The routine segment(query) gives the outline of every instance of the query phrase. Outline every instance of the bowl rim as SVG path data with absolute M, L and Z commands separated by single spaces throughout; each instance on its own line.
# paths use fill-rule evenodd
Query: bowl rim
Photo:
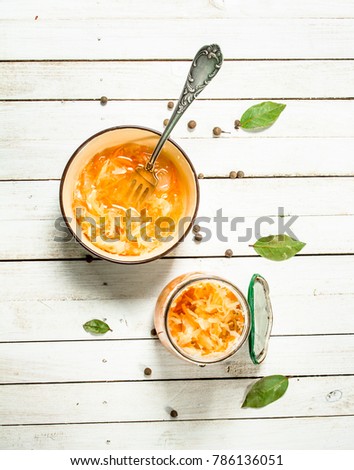
M 170 143 L 176 147 L 186 160 L 191 170 L 194 177 L 196 189 L 196 195 L 195 208 L 189 224 L 182 236 L 169 248 L 161 253 L 152 257 L 146 259 L 125 261 L 124 259 L 113 259 L 107 256 L 99 254 L 92 248 L 88 246 L 82 241 L 71 227 L 64 209 L 63 196 L 65 180 L 69 169 L 72 163 L 80 151 L 91 141 L 102 134 L 112 131 L 123 129 L 138 129 L 150 132 L 161 137 L 162 132 L 143 126 L 133 125 L 122 125 L 104 129 L 94 134 L 85 140 L 73 153 L 67 162 L 63 171 L 61 178 L 59 190 L 59 200 L 61 213 L 64 221 L 67 227 L 74 238 L 81 246 L 99 259 L 103 259 L 116 264 L 120 264 L 133 265 L 146 263 L 160 259 L 173 250 L 179 243 L 183 241 L 192 228 L 194 222 L 199 208 L 200 198 L 200 191 L 197 173 L 190 159 L 182 148 L 172 139 L 167 139 Z

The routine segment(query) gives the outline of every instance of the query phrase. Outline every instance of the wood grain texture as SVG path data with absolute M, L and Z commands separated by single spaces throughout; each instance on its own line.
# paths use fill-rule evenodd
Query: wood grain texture
M 298 296 L 348 295 L 353 293 L 352 279 L 354 256 L 337 256 L 303 257 L 297 256 L 286 262 L 286 276 L 284 276 L 285 267 L 284 263 L 270 261 L 259 257 L 251 258 L 199 258 L 193 259 L 177 258 L 163 259 L 148 264 L 128 266 L 115 264 L 98 260 L 88 264 L 83 261 L 55 261 L 7 262 L 1 263 L 2 284 L 3 288 L 2 301 L 86 300 L 108 300 L 157 298 L 163 286 L 175 277 L 186 272 L 199 271 L 216 273 L 235 283 L 246 293 L 251 276 L 256 272 L 261 273 L 269 282 L 271 288 L 283 296 L 289 296 L 289 300 L 296 301 Z M 108 285 L 104 286 L 105 281 Z
M 295 3 L 286 3 L 282 0 L 269 0 L 265 3 L 258 0 L 250 0 L 246 3 L 241 0 L 195 0 L 191 2 L 187 0 L 175 0 L 171 3 L 164 0 L 154 0 L 153 5 L 143 0 L 131 0 L 127 2 L 123 0 L 77 0 L 73 3 L 69 0 L 63 0 L 59 3 L 54 0 L 48 0 L 44 3 L 40 0 L 17 0 L 15 4 L 12 0 L 2 0 L 3 8 L 2 17 L 8 19 L 34 19 L 37 15 L 39 21 L 51 18 L 52 19 L 95 19 L 106 18 L 109 12 L 110 17 L 116 19 L 159 18 L 191 18 L 195 19 L 206 18 L 337 18 L 354 18 L 354 8 L 351 0 L 342 0 L 338 3 L 331 0 L 299 0 Z
M 252 133 L 234 129 L 234 120 L 255 102 L 249 101 L 196 101 L 174 130 L 173 137 L 188 153 L 197 170 L 208 176 L 224 176 L 233 170 L 243 170 L 246 176 L 354 175 L 354 164 L 351 156 L 354 148 L 354 131 L 350 121 L 354 111 L 354 101 L 308 101 L 287 101 L 287 107 L 275 125 L 262 132 Z M 4 163 L 0 168 L 0 179 L 13 179 L 60 178 L 66 162 L 77 147 L 90 136 L 105 128 L 120 125 L 144 125 L 161 130 L 163 120 L 169 115 L 166 102 L 121 101 L 109 102 L 104 108 L 97 102 L 2 102 L 0 108 L 0 118 L 2 122 L 0 129 L 1 146 L 0 157 Z M 231 134 L 224 134 L 219 138 L 212 138 L 212 130 L 216 125 Z M 197 120 L 197 128 L 192 132 L 188 130 L 187 124 L 190 119 Z M 146 113 L 147 106 L 149 110 L 148 120 Z
M 352 0 L 300 0 L 291 3 L 280 0 L 185 0 L 165 1 L 81 0 L 73 1 L 5 0 L 1 2 L 0 39 L 0 181 L 0 220 L 2 231 L 0 247 L 1 318 L 0 343 L 0 449 L 232 449 L 353 449 L 354 382 L 353 243 L 354 216 L 352 206 L 354 185 L 353 76 L 354 5 Z M 228 216 L 247 216 L 246 225 L 253 227 L 258 216 L 275 215 L 277 206 L 285 206 L 285 213 L 301 215 L 293 226 L 297 236 L 308 244 L 301 254 L 286 263 L 275 263 L 256 257 L 248 242 L 237 242 L 232 233 L 229 242 L 194 243 L 191 236 L 168 257 L 150 265 L 125 267 L 96 260 L 89 264 L 82 260 L 86 253 L 74 243 L 55 243 L 53 221 L 58 215 L 58 184 L 58 180 L 70 155 L 87 137 L 104 128 L 125 124 L 145 125 L 162 130 L 162 121 L 170 116 L 166 101 L 177 99 L 192 57 L 203 43 L 219 42 L 226 59 L 220 74 L 182 120 L 173 136 L 193 160 L 197 171 L 208 177 L 227 177 L 230 171 L 243 170 L 245 179 L 201 179 L 202 204 L 198 215 L 213 216 L 220 205 Z M 252 273 L 259 272 L 269 280 L 275 320 L 268 358 L 259 368 L 251 363 L 246 346 L 229 362 L 204 369 L 184 363 L 167 352 L 152 334 L 154 303 L 163 285 L 180 273 L 197 270 L 214 272 L 236 283 L 245 293 Z M 288 393 L 279 401 L 259 411 L 239 408 L 249 385 L 258 377 L 274 373 L 291 375 Z M 234 123 L 249 106 L 267 98 L 287 103 L 287 108 L 275 125 L 263 132 L 249 133 L 234 129 Z M 81 324 L 94 317 L 106 319 L 114 331 L 100 338 L 85 333 Z M 215 125 L 227 132 L 217 139 L 211 135 Z M 229 260 L 222 256 L 226 248 L 233 248 L 235 257 Z M 198 123 L 193 133 L 186 126 L 191 118 Z M 106 107 L 98 103 L 102 94 L 109 98 Z M 180 414 L 174 421 L 169 414 L 173 407 Z M 152 367 L 152 376 L 144 377 L 144 367 Z
M 121 19 L 117 28 L 117 20 L 108 17 L 91 19 L 47 19 L 37 22 L 32 15 L 30 18 L 15 20 L 0 20 L 0 26 L 2 47 L 0 53 L 0 60 L 95 59 L 192 59 L 201 45 L 216 42 L 220 45 L 225 57 L 229 59 L 260 58 L 264 59 L 283 58 L 310 58 L 353 58 L 351 48 L 354 38 L 354 19 L 324 19 L 290 18 L 264 19 L 252 18 L 240 19 L 236 18 L 200 19 L 172 19 L 138 18 L 134 20 L 134 28 L 130 19 Z M 262 30 L 261 41 L 259 34 L 251 33 Z
M 2 140 L 15 142 L 38 140 L 50 140 L 52 144 L 62 140 L 76 140 L 76 147 L 90 136 L 105 128 L 122 125 L 138 125 L 163 130 L 163 119 L 170 116 L 166 102 L 156 101 L 122 101 L 108 102 L 106 106 L 101 106 L 99 100 L 95 102 L 66 101 L 60 102 L 1 102 L 1 117 L 5 117 L 0 136 Z M 250 100 L 243 101 L 221 100 L 196 100 L 193 105 L 181 119 L 174 130 L 172 138 L 178 139 L 197 138 L 206 138 L 210 140 L 213 136 L 212 130 L 216 125 L 229 132 L 213 140 L 232 139 L 250 139 L 302 137 L 325 138 L 354 137 L 353 127 L 350 120 L 354 110 L 354 100 L 324 101 L 301 100 L 297 101 L 283 101 L 288 106 L 274 125 L 267 129 L 255 132 L 234 129 L 234 120 L 240 117 L 247 108 L 259 102 Z M 189 130 L 186 123 L 192 118 L 198 123 L 194 131 Z
M 1 303 L 1 309 L 2 327 L 0 331 L 0 342 L 35 341 L 57 341 L 70 340 L 90 341 L 94 339 L 102 341 L 109 339 L 135 339 L 152 338 L 153 314 L 156 298 L 148 292 L 133 302 L 129 299 L 65 300 L 11 300 Z M 328 294 L 316 295 L 316 289 L 313 295 L 309 294 L 290 298 L 275 289 L 273 284 L 271 299 L 276 318 L 273 327 L 273 335 L 284 335 L 343 334 L 354 333 L 353 303 L 354 296 L 350 294 Z M 94 317 L 105 319 L 113 330 L 108 336 L 94 338 L 83 330 L 82 326 L 85 322 Z M 33 275 L 33 283 L 37 282 L 37 276 Z M 30 285 L 30 279 L 22 281 Z M 335 312 L 335 321 L 333 321 L 333 312 Z M 111 286 L 104 287 L 112 290 Z M 334 281 L 330 280 L 329 285 Z
M 237 449 L 352 449 L 352 433 L 354 417 L 328 417 L 326 418 L 276 419 L 258 420 L 260 419 L 211 421 L 143 423 L 103 424 L 71 425 L 45 426 L 27 426 L 5 427 L 0 428 L 0 447 L 4 449 L 51 449 L 80 450 L 147 449 L 203 449 L 210 450 L 210 442 L 215 449 L 235 449 L 235 436 L 237 436 Z
M 236 256 L 257 256 L 249 245 L 262 236 L 283 232 L 285 224 L 290 223 L 289 236 L 296 236 L 307 244 L 300 254 L 322 254 L 353 253 L 352 235 L 354 227 L 354 216 L 351 202 L 354 196 L 354 178 L 290 179 L 263 179 L 254 179 L 200 180 L 201 202 L 196 221 L 205 230 L 210 233 L 210 239 L 196 243 L 192 232 L 169 256 L 201 257 L 206 256 L 224 256 L 226 250 L 231 247 Z M 59 185 L 58 181 L 0 182 L 0 219 L 4 231 L 11 235 L 4 238 L 0 246 L 0 260 L 28 259 L 83 258 L 87 253 L 79 244 L 67 238 L 64 225 L 60 220 L 61 216 L 58 199 Z M 221 230 L 223 238 L 217 235 L 219 230 L 215 221 L 221 207 L 223 216 L 229 219 L 223 223 Z M 235 217 L 245 218 L 234 228 L 230 225 Z M 279 208 L 283 208 L 284 217 L 279 217 Z M 12 201 L 11 205 L 7 204 L 8 198 Z M 298 219 L 291 218 L 298 215 Z
M 285 177 L 308 176 L 354 176 L 354 165 L 352 155 L 354 148 L 354 141 L 353 137 L 315 138 L 303 138 L 299 137 L 283 138 L 275 138 L 259 137 L 255 135 L 253 139 L 246 139 L 240 132 L 235 139 L 224 138 L 225 133 L 220 139 L 206 138 L 177 138 L 177 141 L 189 155 L 198 174 L 202 173 L 207 177 L 228 177 L 230 172 L 242 170 L 246 177 Z M 68 160 L 75 149 L 81 142 L 78 137 L 72 136 L 65 139 L 62 129 L 58 128 L 56 135 L 51 140 L 36 138 L 29 135 L 27 139 L 21 139 L 19 130 L 11 128 L 8 135 L 4 136 L 0 150 L 0 158 L 5 164 L 0 167 L 0 176 L 2 180 L 11 179 L 59 179 Z M 83 140 L 89 136 L 78 126 L 78 131 Z M 27 120 L 23 120 L 24 128 L 29 125 Z
M 157 296 L 164 285 L 179 274 L 197 269 L 218 274 L 236 283 L 245 293 L 252 274 L 257 271 L 264 275 L 269 281 L 275 318 L 273 335 L 354 333 L 354 319 L 352 313 L 352 281 L 354 267 L 352 257 L 322 257 L 314 259 L 310 257 L 297 257 L 289 262 L 287 276 L 283 276 L 284 266 L 257 258 L 201 260 L 162 260 L 147 267 L 126 270 L 122 267 L 96 261 L 88 265 L 84 262 L 40 262 L 3 264 L 1 282 L 7 295 L 1 299 L 2 322 L 0 333 L 0 342 L 23 341 L 79 340 L 93 340 L 92 336 L 83 331 L 82 324 L 94 317 L 105 319 L 114 331 L 96 340 L 139 338 L 152 338 L 150 331 L 153 327 L 153 312 Z M 151 278 L 152 273 L 158 269 L 156 286 Z M 139 272 L 139 287 L 135 284 Z M 336 320 L 332 322 L 334 311 Z M 21 285 L 20 293 L 17 285 Z
M 54 221 L 56 217 L 61 217 L 58 209 L 52 213 L 52 219 L 43 220 L 39 218 L 23 221 L 17 220 L 11 221 L 7 220 L 2 222 L 4 231 L 12 235 L 4 239 L 0 247 L 0 260 L 29 260 L 36 259 L 47 260 L 79 258 L 84 259 L 88 253 L 83 247 L 71 239 L 66 241 L 67 232 L 63 224 L 60 220 L 60 232 L 55 228 Z M 245 256 L 254 257 L 258 256 L 250 246 L 260 235 L 267 236 L 282 231 L 281 220 L 285 223 L 291 222 L 291 217 L 285 217 L 280 219 L 276 216 L 272 216 L 261 224 L 259 234 L 255 235 L 258 222 L 262 220 L 261 217 L 246 217 L 243 223 L 238 224 L 237 231 L 231 231 L 225 223 L 223 230 L 226 241 L 218 240 L 215 222 L 208 223 L 200 222 L 200 226 L 211 231 L 211 239 L 207 241 L 196 242 L 192 231 L 187 235 L 186 239 L 167 255 L 168 259 L 175 256 L 192 258 L 210 256 L 224 257 L 226 249 L 232 249 L 234 257 Z M 353 254 L 352 234 L 354 223 L 354 215 L 320 216 L 300 216 L 291 227 L 292 233 L 298 238 L 306 243 L 300 255 L 339 254 Z M 215 217 L 210 208 L 204 215 Z M 247 238 L 248 231 L 253 233 Z M 268 224 L 267 220 L 271 221 L 273 225 Z
M 190 61 L 182 62 L 131 62 L 127 61 L 101 62 L 54 62 L 0 62 L 0 73 L 2 80 L 0 87 L 0 99 L 73 99 L 96 99 L 105 95 L 110 99 L 163 99 L 178 98 L 190 67 Z M 224 62 L 217 79 L 212 81 L 198 99 L 240 99 L 329 98 L 345 98 L 353 96 L 354 80 L 354 60 L 336 61 L 238 61 Z
M 218 419 L 234 419 L 255 418 L 354 415 L 354 376 L 347 377 L 323 377 L 291 378 L 286 395 L 282 399 L 270 406 L 259 409 L 241 409 L 246 392 L 255 381 L 254 379 L 210 380 L 184 382 L 180 381 L 78 384 L 24 385 L 0 386 L 0 425 L 78 423 L 148 421 L 174 421 L 170 416 L 171 409 L 178 410 L 178 419 L 185 420 Z
M 202 195 L 199 216 L 216 216 L 216 211 L 221 208 L 224 215 L 231 217 L 245 215 L 249 217 L 269 216 L 278 217 L 278 206 L 285 207 L 283 215 L 313 216 L 330 215 L 353 215 L 352 202 L 354 187 L 354 177 L 342 178 L 327 178 L 314 178 L 270 179 L 266 178 L 254 179 L 241 178 L 237 179 L 205 179 L 200 181 Z M 59 181 L 7 181 L 0 183 L 0 194 L 3 201 L 6 196 L 12 201 L 19 200 L 15 211 L 12 206 L 4 204 L 1 209 L 0 220 L 24 221 L 40 219 L 53 221 L 57 214 L 59 194 Z
M 193 364 L 186 363 L 166 350 L 158 340 L 98 341 L 0 344 L 0 370 L 1 384 L 22 383 L 45 383 L 109 381 L 153 380 L 212 378 L 241 377 L 259 377 L 276 374 L 296 376 L 321 375 L 354 375 L 353 355 L 354 351 L 354 335 L 333 335 L 329 336 L 280 336 L 271 338 L 267 360 L 259 366 L 254 365 L 250 359 L 247 344 L 231 359 L 222 363 L 215 364 L 201 368 Z M 146 378 L 143 370 L 147 367 L 152 368 L 152 375 Z

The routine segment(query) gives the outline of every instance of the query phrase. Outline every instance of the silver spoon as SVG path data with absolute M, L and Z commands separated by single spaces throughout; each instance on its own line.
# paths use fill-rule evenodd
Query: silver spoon
M 159 181 L 154 168 L 156 161 L 166 141 L 177 123 L 189 106 L 217 74 L 222 64 L 223 58 L 219 45 L 214 44 L 204 46 L 199 50 L 194 58 L 185 84 L 183 90 L 172 115 L 152 154 L 145 166 L 137 167 L 132 177 L 131 183 L 128 190 L 129 202 L 134 203 L 140 203 L 151 195 Z

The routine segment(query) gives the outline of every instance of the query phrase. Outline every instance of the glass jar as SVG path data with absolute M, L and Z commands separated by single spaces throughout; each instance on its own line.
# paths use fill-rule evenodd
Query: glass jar
M 261 363 L 266 357 L 273 319 L 272 309 L 269 296 L 269 287 L 264 278 L 258 274 L 253 274 L 249 287 L 247 300 L 239 288 L 229 281 L 218 276 L 201 272 L 194 272 L 181 275 L 169 282 L 162 291 L 157 300 L 155 310 L 155 329 L 162 344 L 171 352 L 181 359 L 200 366 L 225 361 L 238 352 L 248 338 L 250 357 L 255 364 Z M 171 307 L 173 303 L 185 290 L 194 285 L 199 285 L 204 282 L 213 283 L 225 288 L 237 297 L 243 317 L 243 327 L 239 336 L 223 351 L 205 355 L 197 354 L 192 354 L 179 346 L 171 333 L 168 320 Z

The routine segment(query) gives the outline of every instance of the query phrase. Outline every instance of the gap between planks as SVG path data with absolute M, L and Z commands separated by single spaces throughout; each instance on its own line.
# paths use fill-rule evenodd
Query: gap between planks
M 265 375 L 259 374 L 254 375 L 250 375 L 246 377 L 239 377 L 235 376 L 229 377 L 193 377 L 185 379 L 186 378 L 172 378 L 162 379 L 164 378 L 155 379 L 151 378 L 147 379 L 132 379 L 112 380 L 66 381 L 52 381 L 18 382 L 8 382 L 0 383 L 0 387 L 24 386 L 59 385 L 91 384 L 132 383 L 159 382 L 183 382 L 187 381 L 189 382 L 210 381 L 255 380 L 263 377 Z M 289 379 L 314 378 L 341 377 L 354 377 L 354 374 L 348 373 L 332 373 L 328 374 L 297 374 L 291 375 L 285 374 Z
M 93 256 L 89 254 L 81 258 L 80 257 L 74 258 L 42 258 L 20 259 L 0 259 L 0 263 L 13 263 L 18 262 L 22 263 L 41 262 L 71 262 L 76 261 L 83 262 L 87 262 L 87 256 Z M 194 255 L 186 256 L 171 256 L 167 255 L 159 259 L 161 260 L 182 259 L 225 259 L 225 255 L 211 255 L 199 256 L 201 255 L 193 256 Z M 299 257 L 334 257 L 353 256 L 354 253 L 314 253 L 302 254 L 300 253 L 294 256 Z M 228 258 L 231 259 L 255 258 L 259 257 L 256 253 L 251 255 L 234 255 Z M 91 257 L 89 263 L 95 261 L 107 261 L 99 258 Z M 112 262 L 112 264 L 119 264 L 121 263 L 116 263 Z
M 354 414 L 318 415 L 320 414 L 312 416 L 305 415 L 293 416 L 270 416 L 253 418 L 255 417 L 225 418 L 226 417 L 218 418 L 205 418 L 195 419 L 197 418 L 183 419 L 179 418 L 175 420 L 168 419 L 142 420 L 135 420 L 131 421 L 127 420 L 121 421 L 98 421 L 76 422 L 35 423 L 15 424 L 1 424 L 0 426 L 10 428 L 34 426 L 59 426 L 82 425 L 127 424 L 161 423 L 168 422 L 168 423 L 187 422 L 193 422 L 198 423 L 203 422 L 236 421 L 274 420 L 291 419 L 293 420 L 300 419 L 336 418 L 343 418 L 354 417 Z
M 115 63 L 124 62 L 185 62 L 191 63 L 192 58 L 175 58 L 177 59 L 166 58 L 146 59 L 142 58 L 136 59 L 137 58 L 127 59 L 122 58 L 118 59 L 72 59 L 66 58 L 68 59 L 0 59 L 0 64 L 3 63 L 51 63 L 55 62 L 62 63 L 82 62 L 81 63 L 111 62 Z M 334 58 L 287 58 L 224 58 L 223 62 L 265 62 L 270 61 L 274 62 L 281 61 L 353 61 L 354 57 Z
M 354 171 L 353 173 L 336 175 L 331 174 L 309 175 L 280 175 L 270 176 L 266 175 L 262 176 L 260 175 L 254 176 L 250 176 L 244 175 L 241 179 L 278 179 L 282 179 L 319 178 L 350 178 L 354 176 Z M 13 179 L 9 178 L 10 179 L 0 179 L 0 183 L 17 182 L 42 182 L 53 181 L 57 182 L 61 181 L 61 178 L 17 178 Z M 203 176 L 202 180 L 228 180 L 231 178 L 229 176 L 219 175 L 213 176 Z
M 83 342 L 87 343 L 94 342 L 107 342 L 138 341 L 158 341 L 158 337 L 130 337 L 128 338 L 101 338 L 79 339 L 59 339 L 37 340 L 22 340 L 4 341 L 0 341 L 0 344 L 21 344 L 44 343 L 76 343 Z M 271 338 L 286 337 L 317 337 L 340 336 L 353 336 L 354 332 L 342 332 L 340 333 L 315 333 L 293 334 L 275 334 L 271 335 Z
M 277 100 L 298 101 L 347 101 L 354 100 L 354 96 L 340 97 L 294 97 L 281 96 L 277 97 L 242 97 L 220 98 L 198 98 L 198 101 L 216 101 L 220 102 L 225 101 L 273 101 Z M 0 98 L 0 101 L 5 103 L 38 102 L 95 102 L 100 103 L 100 98 L 30 98 L 32 99 L 21 98 L 17 99 L 13 98 Z M 126 102 L 124 101 L 133 102 L 164 102 L 168 100 L 172 100 L 176 101 L 176 97 L 167 96 L 162 98 L 109 98 L 109 102 Z

